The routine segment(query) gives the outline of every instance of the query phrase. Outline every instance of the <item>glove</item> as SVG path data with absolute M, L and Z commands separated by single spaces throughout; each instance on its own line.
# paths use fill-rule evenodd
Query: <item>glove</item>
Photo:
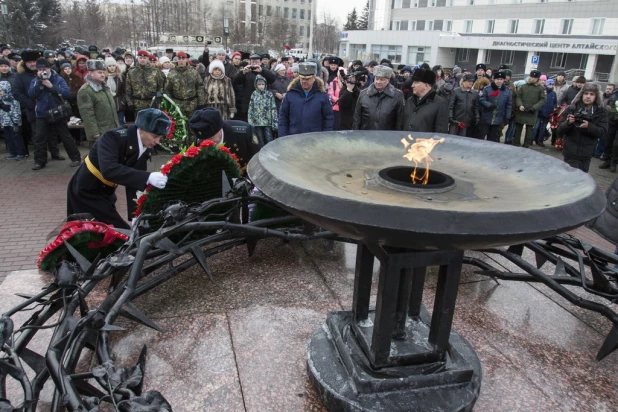
M 459 128 L 462 129 L 466 128 L 466 124 L 463 122 L 459 122 L 458 125 Z
M 230 118 L 233 119 L 235 115 L 235 113 L 230 113 Z
M 532 108 L 528 108 L 527 111 L 529 113 L 535 113 L 536 111 L 535 109 L 531 107 Z
M 0 103 L 0 107 L 3 111 L 7 112 L 10 112 L 11 110 L 11 106 L 3 103 L 1 105 Z
M 488 109 L 492 111 L 496 109 L 497 106 L 496 105 L 492 103 L 488 108 Z
M 460 122 L 458 122 L 453 118 L 449 118 L 449 124 L 453 124 L 455 125 L 459 123 Z
M 159 172 L 152 172 L 154 173 L 150 173 L 147 183 L 147 184 L 151 184 L 151 185 L 160 189 L 163 189 L 166 185 L 168 179 L 167 176 L 166 176 Z

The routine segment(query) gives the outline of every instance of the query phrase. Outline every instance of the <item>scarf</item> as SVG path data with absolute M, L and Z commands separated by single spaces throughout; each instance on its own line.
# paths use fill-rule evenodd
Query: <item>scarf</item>
M 106 83 L 113 95 L 117 94 L 116 93 L 116 87 L 115 74 L 113 73 L 108 73 L 108 75 Z

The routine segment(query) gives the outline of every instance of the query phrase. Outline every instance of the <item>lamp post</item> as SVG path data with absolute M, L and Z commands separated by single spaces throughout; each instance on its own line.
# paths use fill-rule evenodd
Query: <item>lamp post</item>
M 224 43 L 224 47 L 227 54 L 227 50 L 228 44 L 227 46 L 228 37 L 230 32 L 229 27 L 229 20 L 227 17 L 227 6 L 229 5 L 233 5 L 234 3 L 233 1 L 229 0 L 225 2 L 223 12 L 224 12 L 223 19 L 223 27 Z

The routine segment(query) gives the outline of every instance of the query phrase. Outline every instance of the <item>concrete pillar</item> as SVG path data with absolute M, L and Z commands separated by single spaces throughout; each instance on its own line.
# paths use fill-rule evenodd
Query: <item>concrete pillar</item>
M 531 70 L 536 69 L 538 65 L 533 64 L 532 61 L 532 57 L 538 55 L 538 53 L 534 51 L 530 51 L 527 53 L 525 69 L 525 74 L 529 74 Z
M 485 63 L 486 54 L 486 50 L 484 49 L 479 49 L 478 51 L 477 60 L 475 64 L 475 65 L 481 63 Z
M 588 55 L 587 63 L 585 69 L 584 77 L 589 81 L 594 81 L 594 75 L 595 73 L 599 55 L 593 54 L 589 54 L 591 55 Z

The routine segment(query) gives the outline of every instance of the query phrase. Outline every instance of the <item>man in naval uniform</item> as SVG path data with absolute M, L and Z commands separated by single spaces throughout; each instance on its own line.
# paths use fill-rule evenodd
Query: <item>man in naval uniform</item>
M 259 151 L 261 147 L 251 125 L 245 122 L 235 120 L 223 121 L 221 114 L 217 109 L 211 108 L 207 108 L 195 111 L 189 122 L 189 126 L 197 138 L 197 144 L 204 140 L 211 140 L 217 144 L 223 143 L 230 151 L 238 157 L 241 169 L 241 174 L 246 176 L 246 171 L 247 165 L 253 156 Z
M 119 214 L 115 207 L 116 199 L 115 190 L 118 185 L 125 186 L 129 221 L 134 216 L 136 191 L 143 190 L 149 184 L 161 189 L 167 184 L 167 177 L 159 172 L 150 173 L 146 171 L 151 149 L 159 143 L 161 138 L 167 135 L 172 122 L 163 112 L 157 109 L 149 108 L 139 111 L 134 125 L 109 130 L 96 140 L 87 157 L 69 182 L 67 193 L 67 215 L 78 213 L 89 213 L 98 221 L 120 228 L 130 228 L 129 224 Z

